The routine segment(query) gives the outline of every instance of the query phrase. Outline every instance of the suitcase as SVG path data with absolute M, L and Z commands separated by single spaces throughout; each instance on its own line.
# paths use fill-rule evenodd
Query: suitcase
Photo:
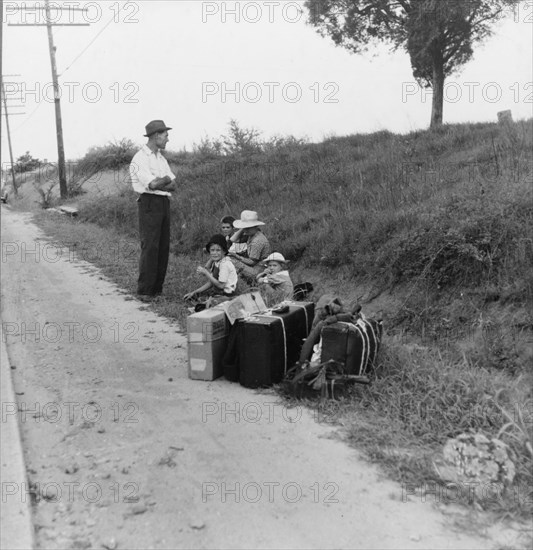
M 361 318 L 354 323 L 339 322 L 324 326 L 321 333 L 321 353 L 320 362 L 323 363 L 332 360 L 344 364 L 346 374 L 362 376 L 372 371 L 381 340 L 382 332 L 382 322 Z
M 239 380 L 242 385 L 248 388 L 268 387 L 281 381 L 289 368 L 293 366 L 297 360 L 304 340 L 310 332 L 314 314 L 314 304 L 310 302 L 291 302 L 284 302 L 288 307 L 288 311 L 284 313 L 265 312 L 264 314 L 257 314 L 240 321 L 238 327 L 238 356 Z
M 203 380 L 210 381 L 222 376 L 223 372 L 222 360 L 226 349 L 230 325 L 224 310 L 216 307 L 190 315 L 187 319 L 188 357 L 188 370 L 189 378 L 196 380 Z

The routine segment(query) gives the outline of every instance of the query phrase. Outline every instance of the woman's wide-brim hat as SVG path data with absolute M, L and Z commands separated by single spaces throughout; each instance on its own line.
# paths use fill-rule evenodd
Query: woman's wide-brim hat
M 289 263 L 289 260 L 286 260 L 282 254 L 277 252 L 275 252 L 271 254 L 262 262 L 266 265 L 271 261 L 273 261 L 285 264 Z
M 145 128 L 146 133 L 143 137 L 149 137 L 155 133 L 165 131 L 173 129 L 166 126 L 163 120 L 153 120 L 146 125 Z
M 264 222 L 259 221 L 258 218 L 257 212 L 253 211 L 245 210 L 241 212 L 241 216 L 239 220 L 235 220 L 233 223 L 234 227 L 238 229 L 248 228 L 265 225 Z
M 226 239 L 223 235 L 219 234 L 216 234 L 211 237 L 205 248 L 208 253 L 210 248 L 211 244 L 216 244 L 220 246 L 226 255 L 228 251 L 228 245 Z

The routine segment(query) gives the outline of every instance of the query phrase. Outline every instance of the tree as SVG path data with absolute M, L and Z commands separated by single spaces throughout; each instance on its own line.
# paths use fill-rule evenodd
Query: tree
M 18 158 L 14 166 L 15 172 L 18 173 L 22 173 L 30 171 L 40 166 L 41 162 L 40 160 L 33 157 L 28 150 L 26 153 Z
M 229 136 L 222 136 L 224 153 L 228 155 L 237 154 L 253 154 L 261 151 L 261 144 L 259 140 L 260 132 L 252 128 L 252 129 L 241 128 L 236 120 L 231 119 L 229 123 Z
M 390 43 L 394 49 L 404 48 L 409 54 L 414 77 L 421 86 L 433 88 L 431 127 L 441 125 L 443 118 L 443 99 L 445 78 L 455 72 L 472 58 L 474 44 L 483 40 L 492 34 L 492 24 L 505 14 L 506 9 L 518 4 L 520 0 L 306 0 L 305 5 L 309 12 L 309 23 L 316 27 L 323 36 L 330 36 L 336 44 L 356 53 L 367 51 L 370 44 L 382 41 Z

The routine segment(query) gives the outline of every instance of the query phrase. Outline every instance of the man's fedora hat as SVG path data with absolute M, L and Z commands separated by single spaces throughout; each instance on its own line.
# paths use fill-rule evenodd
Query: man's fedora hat
M 259 221 L 257 213 L 258 212 L 246 210 L 242 210 L 240 220 L 234 220 L 233 224 L 235 228 L 240 229 L 253 227 L 265 225 L 264 222 Z
M 166 131 L 167 130 L 171 130 L 172 128 L 166 126 L 164 122 L 161 120 L 153 120 L 146 125 L 145 128 L 146 133 L 144 137 L 149 137 L 155 133 L 160 132 Z

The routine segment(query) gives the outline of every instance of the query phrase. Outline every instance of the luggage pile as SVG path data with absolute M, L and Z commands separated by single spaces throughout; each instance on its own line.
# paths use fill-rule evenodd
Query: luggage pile
M 345 394 L 355 384 L 369 384 L 382 336 L 382 321 L 368 320 L 358 312 L 358 317 L 316 326 L 311 333 L 305 343 L 300 360 L 288 373 L 282 385 L 282 391 L 297 398 L 316 397 L 335 399 Z M 305 357 L 306 351 L 312 344 L 313 354 L 310 360 Z
M 260 388 L 280 384 L 285 392 L 298 398 L 319 396 L 336 399 L 355 383 L 368 384 L 382 337 L 382 322 L 366 319 L 360 312 L 360 308 L 347 312 L 339 300 L 325 296 L 317 303 L 302 301 L 285 301 L 272 308 L 267 308 L 259 292 L 251 292 L 215 307 L 190 315 L 188 321 L 189 378 L 199 380 L 213 380 L 222 376 L 249 388 Z

